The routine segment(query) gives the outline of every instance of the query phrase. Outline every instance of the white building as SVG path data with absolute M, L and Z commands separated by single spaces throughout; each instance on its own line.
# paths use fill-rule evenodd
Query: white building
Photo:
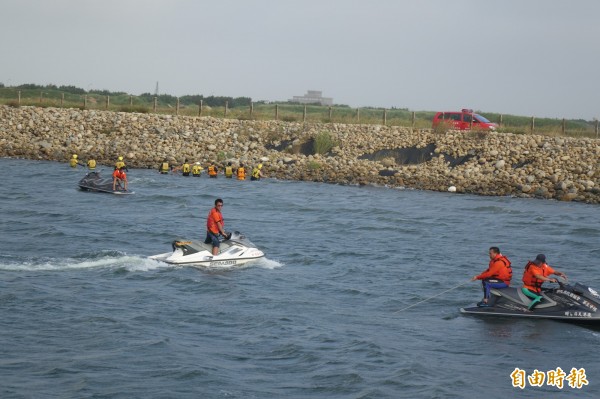
M 288 101 L 292 102 L 306 104 L 333 105 L 333 98 L 322 97 L 322 92 L 320 91 L 308 90 L 306 94 L 302 96 L 295 96 Z

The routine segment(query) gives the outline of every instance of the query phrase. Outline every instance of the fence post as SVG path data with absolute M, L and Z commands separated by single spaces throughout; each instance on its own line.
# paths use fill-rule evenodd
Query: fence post
M 18 103 L 20 106 L 21 102 L 21 91 L 19 90 L 17 94 L 18 94 Z
M 202 116 L 203 106 L 203 100 L 201 99 L 199 103 L 199 107 L 198 116 Z
M 133 104 L 133 97 L 134 96 L 130 95 L 130 99 L 129 104 L 131 107 Z
M 84 109 L 87 108 L 87 95 L 84 95 L 84 106 L 83 104 Z
M 278 120 L 279 114 L 278 104 L 276 104 L 275 107 L 275 119 Z
M 473 126 L 473 112 L 471 112 L 470 115 L 470 130 L 472 130 Z
M 328 118 L 329 116 L 329 121 L 332 122 L 332 108 L 330 105 L 328 110 L 329 112 Z
M 43 93 L 41 90 L 39 100 L 40 104 L 42 103 L 43 99 Z
M 228 101 L 225 101 L 224 113 L 224 117 L 228 116 L 227 115 L 228 107 Z
M 176 97 L 176 115 L 179 115 L 180 102 L 179 97 Z
M 412 112 L 411 125 L 412 129 L 416 128 L 415 127 L 416 117 L 416 112 L 414 111 Z
M 155 95 L 153 102 L 153 112 L 155 112 L 156 114 L 157 108 L 157 98 Z
M 360 123 L 360 108 L 357 108 L 356 113 L 357 123 Z
M 303 122 L 306 122 L 306 118 L 307 108 L 306 104 L 304 105 L 303 114 Z
M 64 105 L 64 93 L 61 93 L 61 104 L 60 102 L 61 109 Z
M 598 138 L 599 130 L 599 121 L 600 120 L 596 119 L 595 128 L 596 138 Z
M 562 120 L 562 134 L 564 137 L 565 133 L 566 127 L 566 121 L 564 117 Z
M 383 125 L 385 126 L 387 122 L 387 109 L 384 108 L 383 113 Z
M 501 113 L 499 116 L 499 126 L 502 126 L 503 122 L 503 116 Z
M 108 94 L 106 97 L 106 109 L 108 110 L 110 102 L 110 97 Z
M 250 105 L 250 118 L 254 117 L 253 116 L 253 103 L 251 100 Z
M 535 126 L 535 118 L 536 117 L 532 116 L 531 121 L 531 134 L 535 133 L 534 132 Z

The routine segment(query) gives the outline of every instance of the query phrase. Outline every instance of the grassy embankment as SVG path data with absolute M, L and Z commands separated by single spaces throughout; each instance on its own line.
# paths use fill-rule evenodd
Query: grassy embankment
M 380 108 L 360 108 L 359 110 L 345 106 L 334 106 L 330 107 L 313 105 L 306 106 L 306 116 L 304 116 L 304 105 L 285 103 L 268 103 L 259 102 L 254 104 L 252 114 L 248 105 L 232 107 L 203 105 L 202 116 L 209 116 L 236 119 L 271 120 L 277 119 L 292 122 L 308 122 L 360 124 L 382 124 L 384 120 L 384 110 Z M 77 94 L 49 88 L 43 90 L 3 87 L 0 91 L 0 103 L 12 106 L 32 106 L 108 110 L 120 112 L 154 113 L 154 100 L 147 95 L 143 97 L 130 95 L 125 93 L 110 93 L 108 107 L 106 95 L 91 91 Z M 534 133 L 554 136 L 597 137 L 595 121 L 575 120 L 565 120 L 563 133 L 563 120 L 556 118 L 535 118 Z M 430 128 L 435 111 L 416 111 L 413 125 L 412 112 L 406 109 L 390 109 L 385 111 L 386 126 L 414 127 L 418 129 Z M 502 115 L 495 113 L 479 112 L 493 122 L 499 122 L 501 117 L 503 122 L 499 131 L 530 135 L 532 118 L 526 116 Z M 157 102 L 156 113 L 163 114 L 194 116 L 199 116 L 199 105 L 189 100 L 180 102 L 178 111 L 176 97 L 162 95 Z M 19 90 L 21 97 L 19 105 L 18 96 Z

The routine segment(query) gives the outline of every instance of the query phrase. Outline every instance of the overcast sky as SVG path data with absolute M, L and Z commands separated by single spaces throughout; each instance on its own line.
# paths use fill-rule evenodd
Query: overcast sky
M 600 22 L 600 1 L 514 0 L 361 0 L 209 0 L 2 0 L 0 82 L 11 86 L 26 83 L 66 85 L 139 94 L 154 91 L 157 80 L 160 92 L 179 96 L 187 94 L 246 96 L 256 100 L 286 100 L 309 89 L 321 91 L 337 103 L 353 106 L 399 107 L 417 111 L 456 110 L 466 107 L 489 112 L 545 117 L 594 119 L 600 117 Z

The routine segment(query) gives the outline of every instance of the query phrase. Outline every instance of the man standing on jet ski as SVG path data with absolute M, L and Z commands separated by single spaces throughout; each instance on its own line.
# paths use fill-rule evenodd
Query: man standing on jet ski
M 483 300 L 477 304 L 480 307 L 484 307 L 489 306 L 488 301 L 490 297 L 490 288 L 505 288 L 509 287 L 512 276 L 511 262 L 505 256 L 500 253 L 500 249 L 497 247 L 489 247 L 489 254 L 490 260 L 488 269 L 480 274 L 472 278 L 472 281 L 477 280 L 481 280 L 484 294 Z
M 213 256 L 218 255 L 220 243 L 219 238 L 219 234 L 227 238 L 228 236 L 224 229 L 224 220 L 221 211 L 223 204 L 223 200 L 219 198 L 215 200 L 215 206 L 210 211 L 208 215 L 207 222 L 207 235 L 204 243 L 208 244 L 212 242 L 212 252 Z
M 522 292 L 528 297 L 532 299 L 532 301 L 529 306 L 529 310 L 531 310 L 544 298 L 540 295 L 543 282 L 549 281 L 552 282 L 557 282 L 557 278 L 549 278 L 548 276 L 553 274 L 561 277 L 567 279 L 566 274 L 555 270 L 546 263 L 546 258 L 544 254 L 538 254 L 534 261 L 529 261 L 525 267 L 525 270 L 523 276 L 523 283 Z

